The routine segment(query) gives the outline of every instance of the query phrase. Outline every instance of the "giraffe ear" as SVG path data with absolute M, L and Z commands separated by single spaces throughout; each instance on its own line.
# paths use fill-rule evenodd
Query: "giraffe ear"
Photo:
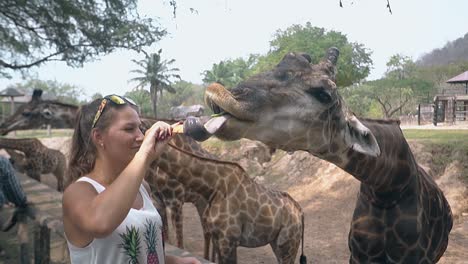
M 353 115 L 353 116 L 347 118 L 346 122 L 347 124 L 345 134 L 345 141 L 347 145 L 356 151 L 364 154 L 376 157 L 380 155 L 380 148 L 376 139 L 372 132 L 365 126 Z

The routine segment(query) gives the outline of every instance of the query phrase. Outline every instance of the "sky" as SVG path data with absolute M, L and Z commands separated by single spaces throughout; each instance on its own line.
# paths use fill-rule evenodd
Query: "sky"
M 226 59 L 247 58 L 249 54 L 266 54 L 270 48 L 269 44 L 277 30 L 284 30 L 294 24 L 304 25 L 308 22 L 315 26 L 338 31 L 347 36 L 349 41 L 360 43 L 372 51 L 373 68 L 368 79 L 376 79 L 382 77 L 386 69 L 386 63 L 392 55 L 399 54 L 410 57 L 415 60 L 434 49 L 443 47 L 447 42 L 464 36 L 468 31 L 468 23 L 467 16 L 468 0 L 390 0 L 393 15 L 386 8 L 387 0 L 343 0 L 343 9 L 338 5 L 340 0 L 177 0 L 178 7 L 175 19 L 168 0 L 139 0 L 140 14 L 158 19 L 160 23 L 169 33 L 163 40 L 146 49 L 149 53 L 162 49 L 163 60 L 175 59 L 173 66 L 179 68 L 182 79 L 190 82 L 202 84 L 202 71 L 211 69 L 212 65 Z M 133 89 L 137 84 L 128 81 L 137 75 L 129 72 L 138 68 L 131 60 L 142 60 L 144 55 L 129 51 L 117 51 L 94 62 L 85 64 L 83 68 L 71 68 L 60 62 L 50 62 L 32 70 L 32 76 L 44 80 L 54 80 L 61 83 L 73 84 L 83 89 L 83 99 L 90 98 L 96 91 L 104 95 L 113 93 L 122 94 Z M 24 81 L 20 75 L 16 75 L 11 79 L 0 79 L 0 90 L 12 84 Z M 196 9 L 191 13 L 190 8 Z

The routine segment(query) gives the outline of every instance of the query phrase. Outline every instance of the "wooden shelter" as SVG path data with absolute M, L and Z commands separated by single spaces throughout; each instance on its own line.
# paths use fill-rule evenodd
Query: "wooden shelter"
M 438 95 L 434 96 L 434 118 L 433 122 L 435 126 L 439 122 L 448 122 L 453 124 L 458 121 L 467 121 L 468 109 L 468 70 L 446 81 L 446 83 L 455 84 L 464 84 L 465 88 L 465 93 L 446 94 Z

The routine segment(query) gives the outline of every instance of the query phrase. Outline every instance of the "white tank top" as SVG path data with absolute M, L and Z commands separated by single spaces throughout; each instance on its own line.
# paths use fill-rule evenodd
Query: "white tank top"
M 164 245 L 162 239 L 162 222 L 159 214 L 153 204 L 147 191 L 143 185 L 140 185 L 139 191 L 143 200 L 143 206 L 140 210 L 132 208 L 121 224 L 108 236 L 104 238 L 96 238 L 88 245 L 82 248 L 74 246 L 67 239 L 71 262 L 73 264 L 122 264 L 126 263 L 137 264 L 164 264 Z M 89 183 L 100 193 L 104 191 L 105 187 L 88 177 L 82 177 L 76 181 L 85 181 Z

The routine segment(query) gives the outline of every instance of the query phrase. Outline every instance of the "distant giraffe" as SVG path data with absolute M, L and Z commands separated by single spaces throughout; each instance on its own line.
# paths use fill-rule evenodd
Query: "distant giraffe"
M 66 159 L 63 153 L 57 150 L 48 148 L 41 143 L 37 138 L 26 138 L 22 139 L 10 138 L 0 138 L 0 148 L 6 148 L 13 162 L 13 166 L 21 172 L 25 172 L 30 177 L 38 181 L 41 181 L 41 174 L 53 173 L 57 180 L 57 190 L 62 192 L 64 187 L 64 175 L 66 167 Z M 17 151 L 22 153 L 15 152 Z
M 170 171 L 173 176 L 193 192 L 203 196 L 209 203 L 208 208 L 204 210 L 203 218 L 209 233 L 212 237 L 214 248 L 221 264 L 232 264 L 237 263 L 237 246 L 252 247 L 257 247 L 270 244 L 279 263 L 284 264 L 294 263 L 304 232 L 304 216 L 300 205 L 285 192 L 269 189 L 257 183 L 249 177 L 242 167 L 236 163 L 207 158 L 179 148 L 170 141 L 167 149 L 157 161 L 159 168 L 165 171 Z M 301 254 L 301 263 L 305 263 L 305 257 Z
M 76 114 L 78 106 L 64 103 L 54 100 L 41 100 L 42 90 L 35 90 L 31 101 L 19 107 L 13 115 L 0 125 L 0 134 L 6 134 L 11 131 L 38 128 L 46 124 L 50 124 L 54 128 L 73 128 Z M 161 195 L 167 208 L 173 212 L 172 217 L 174 223 L 178 247 L 183 248 L 183 240 L 182 207 L 185 202 L 193 202 L 199 213 L 207 203 L 188 190 L 187 190 L 171 176 L 167 181 L 160 179 L 157 173 L 157 168 L 152 168 L 148 173 L 146 180 L 150 183 L 154 183 L 158 182 L 161 184 L 152 186 L 158 186 L 157 191 L 161 190 Z M 172 142 L 181 148 L 190 151 L 196 151 L 201 155 L 207 156 L 209 153 L 203 150 L 199 144 L 187 137 L 179 135 L 174 137 Z M 143 122 L 149 122 L 151 123 L 155 121 L 147 118 L 142 118 Z M 205 245 L 209 244 L 208 233 L 204 232 L 206 238 Z M 208 258 L 208 253 L 209 247 L 205 246 L 205 258 Z M 169 122 L 176 122 L 169 120 L 162 120 Z M 151 179 L 148 177 L 156 177 L 156 179 Z M 65 186 L 69 185 L 66 181 Z
M 187 202 L 192 203 L 196 208 L 199 215 L 202 226 L 204 238 L 204 258 L 208 260 L 209 256 L 211 237 L 206 228 L 206 225 L 202 216 L 208 205 L 208 201 L 201 195 L 193 191 L 175 178 L 172 172 L 166 172 L 158 168 L 157 162 L 154 162 L 151 166 L 152 169 L 147 172 L 147 176 L 145 177 L 151 186 L 156 186 L 155 190 L 163 196 L 166 206 L 171 212 L 171 219 L 176 232 L 176 238 L 177 246 L 184 249 L 183 240 L 183 205 Z M 214 155 L 208 152 L 204 149 L 194 140 L 181 134 L 175 134 L 171 142 L 179 148 L 192 153 L 195 153 L 199 156 L 211 159 L 218 159 Z M 148 118 L 142 118 L 142 122 L 143 132 L 158 120 Z M 174 122 L 170 120 L 169 123 Z
M 35 89 L 33 93 L 31 101 L 18 107 L 14 114 L 6 119 L 0 126 L 0 134 L 5 135 L 11 131 L 32 129 L 39 128 L 45 125 L 50 125 L 54 128 L 74 128 L 74 119 L 79 106 L 64 103 L 54 100 L 42 100 L 42 90 Z
M 359 119 L 350 112 L 339 94 L 335 83 L 336 65 L 339 55 L 338 49 L 330 48 L 323 59 L 317 64 L 312 64 L 312 59 L 309 55 L 301 53 L 289 53 L 271 70 L 251 77 L 229 91 L 221 85 L 215 84 L 208 86 L 205 95 L 205 100 L 212 108 L 215 114 L 222 115 L 224 122 L 215 135 L 223 140 L 236 140 L 242 138 L 247 138 L 260 141 L 271 147 L 290 151 L 303 150 L 335 164 L 362 182 L 350 228 L 348 244 L 351 252 L 350 263 L 436 263 L 447 249 L 449 234 L 453 224 L 451 209 L 443 193 L 434 181 L 417 163 L 399 126 L 399 122 L 384 120 Z

